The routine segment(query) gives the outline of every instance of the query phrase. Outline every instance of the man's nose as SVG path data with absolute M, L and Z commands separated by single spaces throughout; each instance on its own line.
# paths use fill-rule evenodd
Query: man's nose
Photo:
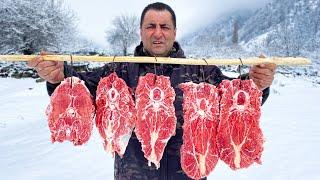
M 163 33 L 161 27 L 156 27 L 154 33 L 154 37 L 158 39 L 162 37 Z

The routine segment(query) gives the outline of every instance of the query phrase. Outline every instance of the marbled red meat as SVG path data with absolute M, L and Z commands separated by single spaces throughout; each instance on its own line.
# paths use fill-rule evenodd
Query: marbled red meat
M 148 165 L 151 166 L 151 161 L 158 169 L 160 166 L 160 161 L 162 158 L 165 147 L 171 136 L 175 135 L 176 123 L 175 109 L 173 103 L 175 99 L 175 94 L 174 90 L 171 86 L 170 82 L 169 77 L 161 76 L 157 76 L 151 73 L 149 73 L 144 76 L 139 78 L 138 85 L 136 89 L 136 102 L 137 118 L 135 132 L 138 139 L 142 145 L 142 150 L 146 159 L 148 160 Z
M 217 88 L 213 85 L 205 83 L 196 84 L 191 82 L 183 83 L 179 85 L 183 92 L 183 110 L 184 114 L 183 135 L 183 144 L 180 151 L 181 157 L 181 165 L 183 170 L 190 178 L 197 179 L 203 178 L 209 175 L 213 170 L 218 162 L 219 156 L 216 140 L 219 114 L 219 97 Z
M 76 77 L 69 77 L 64 80 L 55 90 L 51 96 L 50 103 L 47 108 L 46 113 L 48 117 L 48 122 L 51 133 L 51 138 L 52 142 L 59 141 L 57 142 L 62 142 L 65 140 L 71 141 L 75 145 L 81 145 L 89 140 L 92 131 L 93 125 L 93 120 L 95 113 L 95 109 L 92 98 L 89 91 L 85 85 L 83 81 Z
M 127 146 L 133 130 L 135 122 L 136 116 L 135 106 L 132 94 L 129 89 L 124 80 L 118 77 L 115 72 L 108 76 L 101 79 L 99 83 L 97 88 L 96 103 L 97 108 L 96 119 L 96 126 L 98 129 L 100 134 L 104 141 L 104 147 L 107 152 L 114 154 L 116 151 L 121 158 L 125 152 Z
M 261 113 L 260 109 L 262 97 L 262 92 L 257 87 L 252 80 L 241 80 L 237 79 L 232 81 L 224 80 L 220 85 L 221 94 L 220 109 L 220 122 L 218 128 L 218 140 L 217 140 L 220 153 L 220 158 L 233 169 L 246 168 L 255 162 L 261 164 L 261 156 L 263 149 L 263 135 L 259 125 L 259 120 Z

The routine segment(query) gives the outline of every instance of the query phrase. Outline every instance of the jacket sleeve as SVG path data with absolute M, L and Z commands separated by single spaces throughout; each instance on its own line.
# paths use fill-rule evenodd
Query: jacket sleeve
M 65 62 L 64 65 L 64 73 L 65 77 L 69 77 L 74 76 L 79 78 L 84 81 L 86 86 L 89 90 L 92 96 L 95 97 L 96 93 L 97 86 L 99 82 L 101 77 L 108 76 L 106 75 L 110 74 L 111 65 L 110 64 L 106 64 L 105 66 L 99 68 L 92 72 L 79 73 L 77 72 Z M 49 96 L 51 96 L 55 89 L 60 83 L 54 84 L 47 82 L 47 91 Z
M 205 68 L 206 81 L 207 81 L 212 84 L 216 86 L 218 86 L 222 81 L 223 80 L 228 80 L 237 79 L 235 78 L 231 78 L 227 76 L 223 75 L 223 74 L 219 68 L 215 66 L 207 66 L 207 68 Z M 270 91 L 270 88 L 268 87 L 261 92 L 263 92 L 262 97 L 262 101 L 261 105 L 263 105 L 267 99 L 269 95 Z M 249 75 L 248 73 L 240 76 L 237 78 L 243 79 L 241 80 L 249 79 Z

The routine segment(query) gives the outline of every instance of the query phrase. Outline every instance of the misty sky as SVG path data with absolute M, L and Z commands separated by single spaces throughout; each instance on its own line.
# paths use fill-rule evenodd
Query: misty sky
M 132 14 L 137 15 L 140 19 L 140 14 L 145 6 L 153 2 L 158 2 L 153 0 L 103 0 L 66 0 L 67 5 L 76 13 L 79 21 L 78 23 L 80 32 L 81 32 L 95 42 L 101 45 L 106 45 L 105 35 L 105 31 L 111 24 L 113 18 L 118 15 L 125 14 Z M 223 13 L 234 10 L 247 8 L 248 9 L 253 9 L 261 7 L 272 0 L 158 0 L 159 2 L 163 2 L 171 6 L 175 12 L 177 17 L 177 38 L 178 38 L 199 28 L 199 26 L 204 25 L 209 22 L 211 22 L 218 16 Z

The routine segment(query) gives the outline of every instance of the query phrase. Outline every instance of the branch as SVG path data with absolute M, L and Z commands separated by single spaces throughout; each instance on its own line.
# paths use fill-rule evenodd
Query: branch
M 113 56 L 72 56 L 73 61 L 81 61 L 104 62 L 121 62 L 144 63 L 150 63 L 173 64 L 198 65 L 241 65 L 241 61 L 238 59 L 203 59 L 197 58 L 199 59 L 193 58 L 178 58 L 156 57 L 158 58 L 152 57 L 140 57 L 122 56 L 118 56 L 114 58 Z M 312 63 L 309 59 L 301 57 L 277 57 L 263 58 L 253 57 L 251 58 L 245 58 L 241 59 L 244 65 L 252 65 L 264 63 L 274 63 L 278 65 L 307 65 Z M 0 55 L 0 61 L 28 61 L 34 58 L 38 55 Z M 61 61 L 71 61 L 70 55 L 46 55 L 42 56 L 44 60 Z

